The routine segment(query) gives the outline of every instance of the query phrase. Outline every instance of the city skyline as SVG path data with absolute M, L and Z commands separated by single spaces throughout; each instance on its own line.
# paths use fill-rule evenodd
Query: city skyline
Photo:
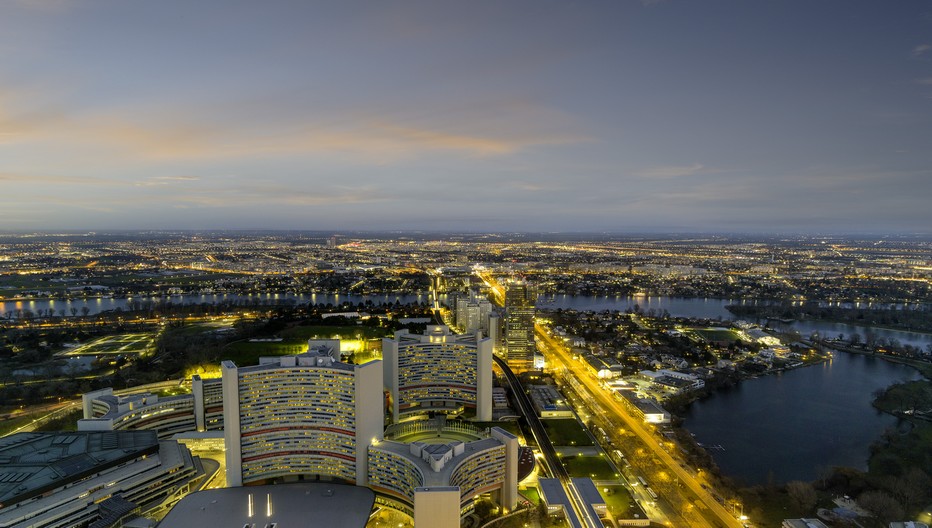
M 651 0 L 588 4 L 406 2 L 389 6 L 369 3 L 221 2 L 130 4 L 114 1 L 17 0 L 0 6 L 0 69 L 6 81 L 0 91 L 0 219 L 3 230 L 224 229 L 672 232 L 928 233 L 932 126 L 932 12 L 924 2 L 784 2 L 762 5 L 729 0 L 702 2 Z

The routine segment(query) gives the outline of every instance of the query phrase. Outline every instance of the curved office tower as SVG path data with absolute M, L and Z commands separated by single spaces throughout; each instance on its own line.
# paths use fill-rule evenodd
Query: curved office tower
M 393 420 L 398 423 L 406 418 L 431 412 L 457 414 L 466 408 L 475 409 L 476 419 L 482 421 L 490 421 L 492 417 L 492 341 L 478 333 L 469 335 L 453 335 L 447 326 L 438 325 L 427 327 L 424 335 L 410 334 L 405 331 L 398 331 L 393 339 L 383 339 L 384 382 L 391 394 L 392 402 Z
M 222 363 L 227 482 L 229 486 L 304 480 L 331 480 L 367 486 L 367 446 L 382 438 L 383 420 L 382 362 L 374 361 L 361 366 L 338 362 L 339 348 L 319 347 L 297 356 L 261 358 L 259 365 L 239 368 L 231 360 Z
M 517 459 L 518 441 L 515 436 L 494 426 L 488 432 L 488 437 L 470 442 L 454 441 L 447 443 L 400 442 L 388 440 L 374 443 L 369 449 L 369 487 L 378 494 L 377 502 L 411 515 L 417 528 L 439 528 L 459 525 L 462 517 L 473 510 L 476 497 L 491 492 L 506 512 L 512 510 L 517 502 Z
M 156 431 L 161 439 L 168 439 L 178 433 L 216 431 L 223 429 L 223 400 L 221 379 L 204 379 L 195 374 L 192 378 L 192 390 L 190 394 L 161 398 L 155 394 L 147 393 L 116 396 L 111 387 L 83 394 L 83 418 L 78 421 L 78 431 L 146 430 Z

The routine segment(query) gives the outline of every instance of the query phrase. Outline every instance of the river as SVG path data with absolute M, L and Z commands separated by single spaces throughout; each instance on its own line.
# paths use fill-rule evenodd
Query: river
M 875 391 L 899 382 L 922 378 L 914 368 L 873 357 L 837 352 L 832 362 L 744 381 L 739 386 L 691 404 L 683 425 L 707 446 L 722 446 L 724 450 L 712 448 L 710 452 L 723 473 L 745 484 L 781 483 L 791 480 L 815 481 L 820 467 L 845 466 L 866 469 L 870 446 L 886 428 L 896 425 L 897 419 L 874 408 L 871 404 Z M 725 299 L 689 299 L 662 297 L 594 297 L 558 296 L 542 297 L 538 307 L 586 310 L 625 310 L 637 305 L 643 310 L 668 311 L 674 316 L 729 320 L 735 318 L 724 306 L 745 302 Z M 831 337 L 871 332 L 878 338 L 892 339 L 924 348 L 932 344 L 932 334 L 902 331 L 826 322 L 806 321 L 778 325 L 781 329 L 797 331 L 805 337 L 814 332 Z
M 18 310 L 35 312 L 51 309 L 70 317 L 72 307 L 78 315 L 85 306 L 89 315 L 119 308 L 127 311 L 135 302 L 140 304 L 167 302 L 178 304 L 212 304 L 224 302 L 257 302 L 269 304 L 288 303 L 318 303 L 338 305 L 344 302 L 355 304 L 369 300 L 376 304 L 391 303 L 428 302 L 428 295 L 385 294 L 377 295 L 267 293 L 250 295 L 219 294 L 185 295 L 166 297 L 133 297 L 124 299 L 98 298 L 65 300 L 43 299 L 0 302 L 0 317 L 15 317 Z M 638 306 L 645 312 L 652 310 L 659 313 L 667 310 L 672 316 L 730 320 L 735 318 L 725 307 L 730 304 L 752 304 L 758 302 L 753 300 L 701 298 L 681 298 L 654 296 L 601 296 L 548 295 L 539 297 L 537 305 L 540 309 L 617 310 L 623 311 Z M 785 329 L 797 330 L 804 336 L 817 332 L 830 337 L 857 332 L 863 337 L 869 331 L 880 338 L 895 339 L 904 344 L 910 344 L 924 348 L 932 344 L 932 334 L 882 329 L 837 323 L 807 321 L 778 326 Z
M 754 300 L 698 298 L 680 298 L 649 296 L 587 296 L 558 295 L 540 297 L 537 306 L 543 309 L 554 309 L 558 308 L 582 310 L 615 310 L 624 311 L 637 305 L 643 311 L 653 310 L 658 313 L 667 310 L 672 316 L 730 320 L 736 319 L 725 307 L 731 304 L 755 304 Z M 904 344 L 909 344 L 923 348 L 932 345 L 932 334 L 894 330 L 838 323 L 815 321 L 804 321 L 787 324 L 774 323 L 776 327 L 786 330 L 795 330 L 805 337 L 816 331 L 826 337 L 836 337 L 839 333 L 849 337 L 852 333 L 858 333 L 863 338 L 870 331 L 878 338 L 895 339 Z
M 702 443 L 706 445 L 722 472 L 743 484 L 783 483 L 792 480 L 812 481 L 818 478 L 820 467 L 845 466 L 866 470 L 870 446 L 884 430 L 897 424 L 896 418 L 875 409 L 871 404 L 875 391 L 900 382 L 919 379 L 921 375 L 913 368 L 874 357 L 838 352 L 831 362 L 741 382 L 738 386 L 692 404 L 685 416 L 684 426 Z
M 52 309 L 58 314 L 63 310 L 66 317 L 70 315 L 73 307 L 80 316 L 82 308 L 87 308 L 90 315 L 119 308 L 123 310 L 131 309 L 135 304 L 145 305 L 162 303 L 185 304 L 210 304 L 243 302 L 275 305 L 288 303 L 301 304 L 306 303 L 339 305 L 345 302 L 356 304 L 370 300 L 375 304 L 386 303 L 393 304 L 397 301 L 402 304 L 417 302 L 428 302 L 429 298 L 425 295 L 399 294 L 365 295 L 345 294 L 303 294 L 267 293 L 246 295 L 226 294 L 179 295 L 161 297 L 155 296 L 151 297 L 141 296 L 122 298 L 111 298 L 103 297 L 83 299 L 69 299 L 65 300 L 45 299 L 6 301 L 0 302 L 0 317 L 17 317 L 16 311 L 29 311 L 35 313 Z

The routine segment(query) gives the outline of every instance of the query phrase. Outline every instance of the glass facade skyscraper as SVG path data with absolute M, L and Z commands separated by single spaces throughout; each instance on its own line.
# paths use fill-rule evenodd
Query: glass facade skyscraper
M 519 370 L 531 368 L 533 364 L 536 347 L 534 339 L 534 324 L 536 295 L 536 288 L 522 280 L 512 280 L 507 283 L 505 298 L 505 357 L 510 366 Z

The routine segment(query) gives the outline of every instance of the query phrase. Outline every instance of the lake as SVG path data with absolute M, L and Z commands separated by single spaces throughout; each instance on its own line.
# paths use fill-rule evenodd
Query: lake
M 884 430 L 897 424 L 897 418 L 876 410 L 871 404 L 875 391 L 897 383 L 922 378 L 914 368 L 869 356 L 836 352 L 834 360 L 819 365 L 792 370 L 780 374 L 745 380 L 733 389 L 720 392 L 691 405 L 685 417 L 684 426 L 693 433 L 698 441 L 707 446 L 722 446 L 724 450 L 713 449 L 709 451 L 724 474 L 732 477 L 744 484 L 766 484 L 771 478 L 776 484 L 792 480 L 815 481 L 820 467 L 843 466 L 866 469 L 870 444 L 879 438 Z

